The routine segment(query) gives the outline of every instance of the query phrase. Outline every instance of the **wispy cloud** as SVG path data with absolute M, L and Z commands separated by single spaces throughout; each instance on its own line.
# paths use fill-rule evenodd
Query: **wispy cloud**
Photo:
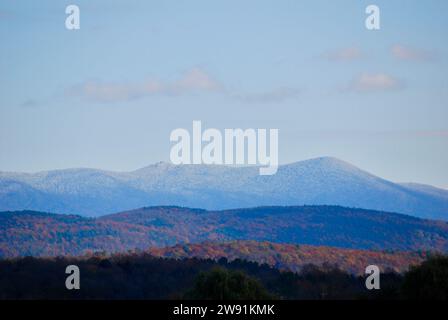
M 103 82 L 101 81 L 88 81 L 74 86 L 68 89 L 65 93 L 71 96 L 78 96 L 88 100 L 105 103 L 112 102 L 118 102 L 134 100 L 154 95 L 179 95 L 194 92 L 214 92 L 219 91 L 223 88 L 219 83 L 204 71 L 198 68 L 194 68 L 183 74 L 178 80 L 170 82 L 165 82 L 158 79 L 151 79 L 146 81 L 131 83 Z
M 248 103 L 280 103 L 290 99 L 296 98 L 299 94 L 299 90 L 294 88 L 282 87 L 263 92 L 247 93 L 228 89 L 205 71 L 199 68 L 193 68 L 176 80 L 169 82 L 156 79 L 152 79 L 140 82 L 118 82 L 88 81 L 74 86 L 66 90 L 66 95 L 74 97 L 80 97 L 86 100 L 101 103 L 126 102 L 156 95 L 163 96 L 178 96 L 191 93 L 216 93 L 226 97 Z
M 363 53 L 362 52 L 359 48 L 355 47 L 346 47 L 348 48 L 343 48 L 336 50 L 325 52 L 323 55 L 324 58 L 331 61 L 352 61 L 357 60 L 363 57 Z
M 376 74 L 363 73 L 356 77 L 348 87 L 349 91 L 364 92 L 390 91 L 402 89 L 404 85 L 402 81 L 390 75 L 383 73 L 374 73 Z
M 198 68 L 194 68 L 185 74 L 180 80 L 176 82 L 172 85 L 171 90 L 174 92 L 193 91 L 197 90 L 206 91 L 217 91 L 222 89 L 222 85 L 205 72 Z
M 409 61 L 430 61 L 434 59 L 434 54 L 426 50 L 411 47 L 398 44 L 391 46 L 391 53 L 393 57 L 400 60 Z

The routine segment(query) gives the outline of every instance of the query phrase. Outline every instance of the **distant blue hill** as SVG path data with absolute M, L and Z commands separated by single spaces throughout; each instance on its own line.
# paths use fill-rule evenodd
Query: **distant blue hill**
M 145 206 L 172 205 L 203 208 L 211 210 L 276 205 L 337 205 L 402 213 L 424 218 L 448 220 L 448 191 L 420 184 L 399 184 L 380 178 L 338 159 L 327 157 L 323 157 L 280 166 L 276 176 L 260 176 L 256 167 L 233 168 L 222 166 L 192 165 L 177 166 L 166 163 L 159 163 L 131 172 L 114 172 L 92 169 L 71 169 L 32 173 L 34 174 L 0 172 L 0 210 L 34 210 L 78 214 L 86 216 L 96 216 Z

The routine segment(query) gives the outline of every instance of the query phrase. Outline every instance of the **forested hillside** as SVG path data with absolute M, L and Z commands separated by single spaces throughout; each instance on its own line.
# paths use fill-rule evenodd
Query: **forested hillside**
M 330 206 L 303 206 L 301 207 L 266 207 L 221 211 L 212 211 L 175 207 L 158 207 L 144 208 L 97 218 L 87 218 L 74 215 L 64 215 L 27 211 L 0 213 L 0 257 L 23 256 L 27 255 L 38 256 L 79 255 L 89 252 L 105 251 L 110 252 L 120 252 L 137 249 L 145 250 L 151 247 L 163 247 L 186 243 L 197 243 L 208 241 L 252 240 L 294 244 L 373 250 L 428 251 L 448 252 L 448 222 L 425 220 L 399 214 L 368 210 Z
M 239 259 L 256 262 L 260 264 L 267 264 L 281 270 L 299 272 L 309 263 L 317 266 L 336 265 L 343 270 L 355 274 L 364 274 L 366 266 L 373 264 L 378 266 L 383 271 L 405 272 L 413 265 L 418 265 L 427 258 L 427 252 L 391 252 L 350 249 L 344 249 L 332 247 L 315 246 L 251 241 L 234 241 L 225 243 L 209 242 L 194 244 L 180 244 L 172 247 L 158 248 L 151 248 L 148 252 L 152 255 L 160 257 L 180 259 L 193 257 L 218 260 L 223 257 L 231 261 Z

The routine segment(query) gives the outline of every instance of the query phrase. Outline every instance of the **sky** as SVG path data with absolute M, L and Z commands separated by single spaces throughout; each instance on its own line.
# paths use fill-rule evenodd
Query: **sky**
M 36 171 L 77 167 L 90 167 L 127 172 L 160 161 L 169 161 L 171 131 L 177 128 L 191 129 L 193 120 L 201 120 L 204 128 L 279 128 L 279 162 L 283 164 L 323 156 L 337 157 L 381 177 L 398 182 L 420 182 L 448 189 L 448 58 L 448 18 L 448 2 L 443 0 L 398 0 L 228 1 L 30 1 L 2 0 L 0 6 L 0 171 Z M 370 3 L 380 7 L 381 30 L 367 30 L 364 22 L 367 17 L 365 10 Z M 80 7 L 80 30 L 67 30 L 65 7 L 74 3 Z

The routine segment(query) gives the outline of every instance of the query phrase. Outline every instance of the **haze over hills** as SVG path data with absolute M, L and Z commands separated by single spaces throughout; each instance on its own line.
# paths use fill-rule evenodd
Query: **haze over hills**
M 172 205 L 203 208 L 211 210 L 276 205 L 288 206 L 297 205 L 337 205 L 403 213 L 419 217 L 435 219 L 448 220 L 448 191 L 429 186 L 414 184 L 399 184 L 377 177 L 346 162 L 331 157 L 323 157 L 280 166 L 276 175 L 268 176 L 259 176 L 257 167 L 245 167 L 239 168 L 209 165 L 186 165 L 178 166 L 160 162 L 132 172 L 114 172 L 92 169 L 73 169 L 49 171 L 36 173 L 0 173 L 0 210 L 32 210 L 96 216 L 145 206 Z
M 0 212 L 0 257 L 21 256 L 27 255 L 38 256 L 79 255 L 90 251 L 124 252 L 136 248 L 145 250 L 151 247 L 161 247 L 208 241 L 221 242 L 235 240 L 247 240 L 306 245 L 313 245 L 355 249 L 412 251 L 425 250 L 448 252 L 448 223 L 443 221 L 426 220 L 400 214 L 332 206 L 301 206 L 299 207 L 264 207 L 218 211 L 212 211 L 175 207 L 157 207 L 143 208 L 95 218 L 30 211 L 8 212 Z

